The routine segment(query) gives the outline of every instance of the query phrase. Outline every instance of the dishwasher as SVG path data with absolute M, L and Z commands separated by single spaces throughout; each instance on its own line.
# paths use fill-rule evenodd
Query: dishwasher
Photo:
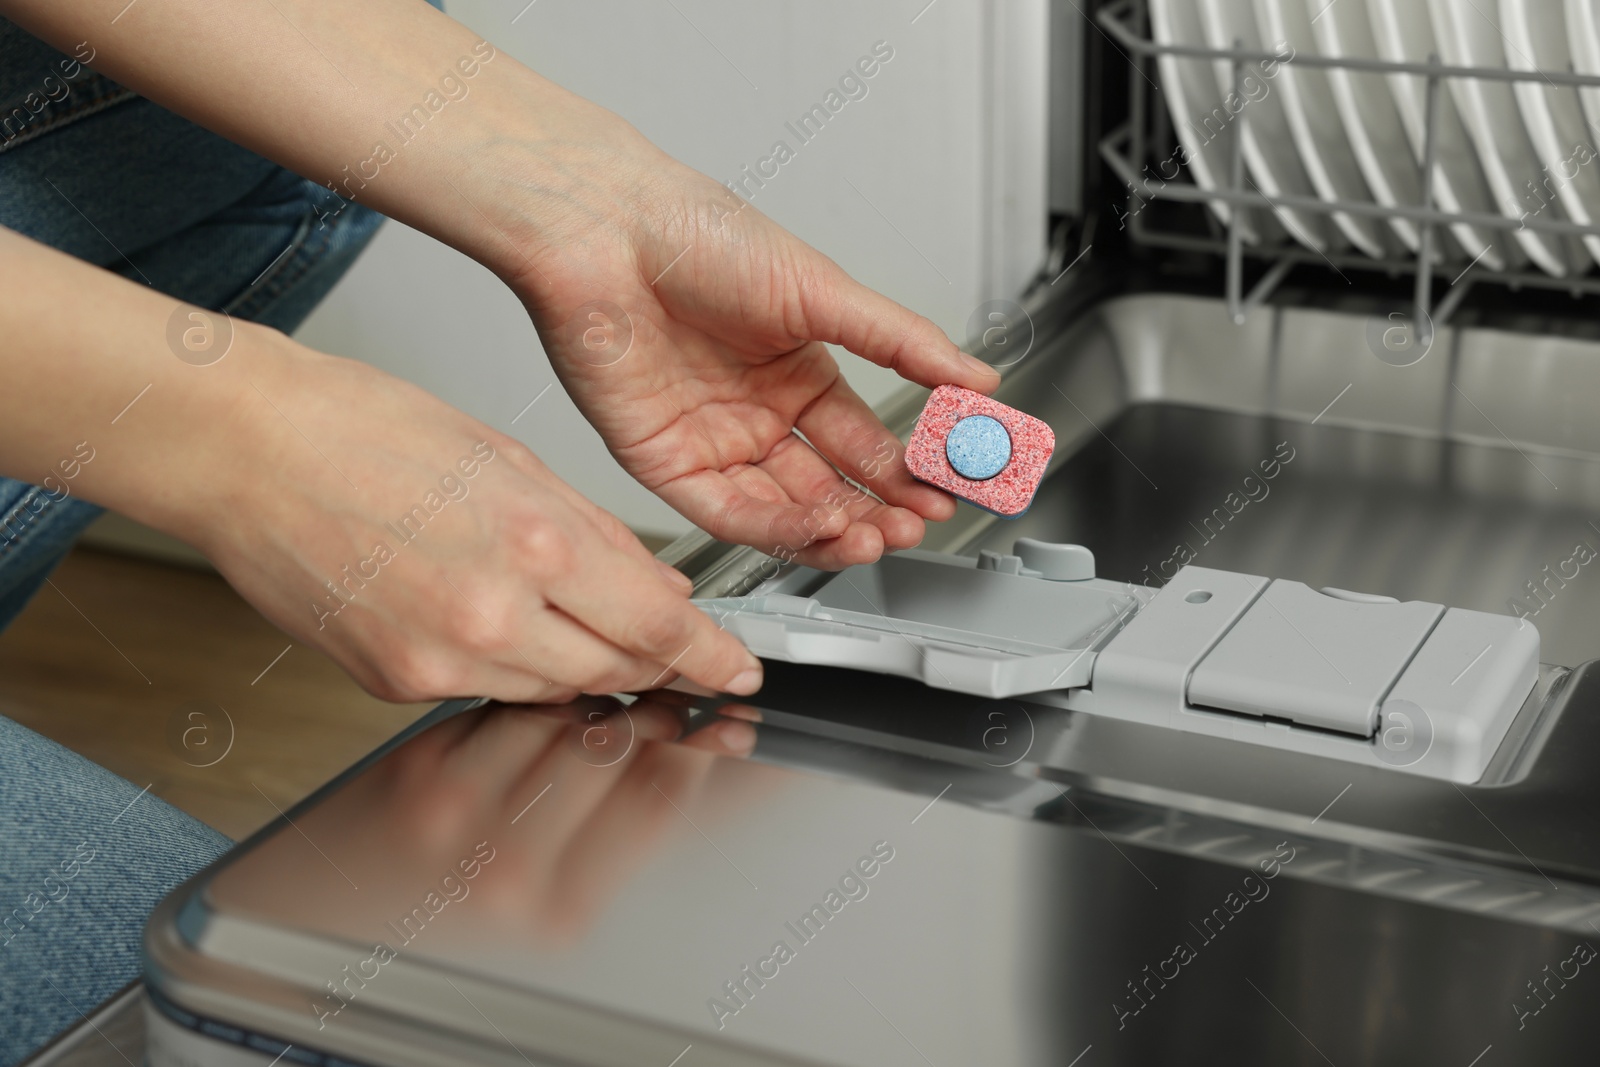
M 1066 1067 L 1161 1063 L 1499 1065 L 1579 1061 L 1600 1031 L 1600 788 L 1600 486 L 1600 304 L 1593 270 L 1552 277 L 1512 251 L 1520 233 L 1571 243 L 1600 232 L 1554 209 L 1523 219 L 1434 202 L 1445 94 L 1454 81 L 1600 88 L 1587 74 L 1274 52 L 1239 38 L 1228 49 L 1162 39 L 1143 0 L 1079 1 L 1051 11 L 1050 259 L 1026 293 L 996 302 L 967 347 L 1003 370 L 994 398 L 1051 426 L 1056 448 L 1032 508 L 1012 522 L 965 505 L 917 550 L 831 576 L 693 534 L 662 553 L 767 661 L 766 686 L 752 699 L 678 693 L 584 699 L 556 712 L 451 701 L 174 893 L 149 922 L 144 1002 L 150 1063 L 367 1065 L 1038 1064 Z M 1262 62 L 1354 77 L 1415 79 L 1424 121 L 1415 203 L 1265 191 L 1245 166 L 1248 107 L 1202 187 L 1162 90 L 1164 65 L 1194 63 L 1244 79 Z M 1276 221 L 1288 217 L 1384 230 L 1382 254 L 1297 244 Z M 728 719 L 756 736 L 748 759 L 711 754 L 695 740 Z M 1210 611 L 1218 619 L 1185 661 L 1162 617 Z M 1332 681 L 1296 642 L 1341 612 Z M 911 390 L 883 414 L 908 435 L 927 394 Z M 1506 254 L 1467 256 L 1463 228 L 1493 235 Z M 1456 659 L 1429 652 L 1457 624 Z

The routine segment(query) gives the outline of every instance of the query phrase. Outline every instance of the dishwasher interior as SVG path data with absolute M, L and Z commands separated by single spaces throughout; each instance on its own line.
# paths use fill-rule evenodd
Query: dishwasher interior
M 400 806 L 383 803 L 383 783 L 430 735 L 467 715 L 490 730 L 496 709 L 449 705 L 169 899 L 146 934 L 155 1064 L 181 1064 L 199 1042 L 230 1040 L 250 1064 L 290 1047 L 328 1063 L 703 1063 L 1284 1064 L 1545 1063 L 1580 1058 L 1592 1042 L 1600 980 L 1586 975 L 1600 932 L 1600 600 L 1600 307 L 1592 274 L 1553 279 L 1525 265 L 1472 263 L 1441 235 L 1463 216 L 1425 202 L 1398 212 L 1418 229 L 1417 252 L 1376 258 L 1245 238 L 1253 218 L 1279 208 L 1385 217 L 1378 204 L 1284 201 L 1242 183 L 1207 189 L 1150 168 L 1178 149 L 1156 72 L 1162 55 L 1242 65 L 1268 53 L 1157 44 L 1143 2 L 1055 8 L 1052 257 L 1031 290 L 968 344 L 1004 370 L 996 398 L 1050 424 L 1057 451 L 1032 510 L 1010 523 L 969 507 L 930 531 L 924 548 L 971 557 L 1028 539 L 1087 546 L 1100 578 L 1156 591 L 1191 564 L 1525 619 L 1541 640 L 1538 679 L 1480 780 L 1455 783 L 1082 712 L 1035 694 L 998 699 L 944 691 L 877 671 L 773 662 L 756 698 L 685 697 L 690 732 L 726 717 L 757 722 L 753 756 L 715 770 L 733 784 L 662 811 L 677 829 L 657 859 L 640 857 L 621 896 L 602 895 L 591 931 L 556 945 L 521 928 L 502 894 L 485 922 L 459 907 L 446 928 L 345 999 L 333 980 L 432 877 L 437 825 L 485 784 L 461 781 Z M 741 969 L 782 917 L 803 914 L 825 855 L 852 861 L 877 835 L 892 843 L 901 896 L 843 910 L 854 931 L 773 971 Z M 698 535 L 665 551 L 705 598 L 742 598 L 788 572 L 778 560 Z M 349 865 L 352 893 L 308 845 L 308 832 Z M 907 434 L 926 394 L 908 394 L 885 418 Z M 1552 213 L 1531 223 L 1562 238 L 1596 231 Z M 1438 89 L 1458 68 L 1396 65 Z M 1517 222 L 1472 216 L 1473 225 L 1509 233 Z M 532 785 L 507 810 L 538 811 Z M 520 855 L 498 823 L 489 839 Z
M 1073 825 L 1103 850 L 1100 860 L 1066 859 L 1051 881 L 1060 902 L 1064 1031 L 1101 1035 L 1095 1053 L 1120 1064 L 1190 1056 L 1199 1062 L 1469 1062 L 1489 1046 L 1511 1050 L 1508 1062 L 1543 1062 L 1587 1039 L 1596 995 L 1578 986 L 1558 1001 L 1538 982 L 1600 933 L 1600 807 L 1589 765 L 1600 741 L 1594 657 L 1600 641 L 1600 586 L 1584 571 L 1599 542 L 1600 433 L 1580 398 L 1600 395 L 1600 344 L 1572 336 L 1455 323 L 1441 327 L 1426 358 L 1402 367 L 1376 357 L 1367 339 L 1381 303 L 1365 311 L 1287 303 L 1287 289 L 1236 326 L 1223 299 L 1176 292 L 1127 294 L 1095 302 L 1011 370 L 997 397 L 1051 423 L 1059 437 L 1057 459 L 1029 513 L 1011 523 L 972 511 L 935 533 L 941 551 L 1008 551 L 1021 536 L 1088 546 L 1100 577 L 1159 588 L 1183 562 L 1523 617 L 1540 632 L 1542 677 L 1485 778 L 1471 784 L 1418 781 L 1395 770 L 1276 753 L 1064 709 L 1038 697 L 987 701 L 856 671 L 773 663 L 759 705 L 771 732 L 757 757 L 876 781 L 935 794 L 950 775 L 916 768 L 910 757 L 950 759 L 983 784 L 974 803 Z M 1102 998 L 1105 972 L 1140 971 L 1224 889 L 1226 865 L 1247 869 L 1284 841 L 1306 862 L 1280 883 L 1282 910 L 1263 913 L 1211 972 L 1216 981 L 1158 1001 L 1136 973 L 1122 1000 Z M 723 593 L 770 578 L 744 552 L 705 571 L 705 591 Z M 903 755 L 906 763 L 840 755 L 852 745 Z M 1035 808 L 1040 780 L 1065 791 Z M 1133 1025 L 1146 1003 L 1166 1027 Z M 1276 476 L 1264 479 L 1259 462 L 1277 455 Z
M 1596 800 L 1586 765 L 1597 748 L 1592 661 L 1600 650 L 1600 586 L 1588 572 L 1600 546 L 1600 305 L 1593 270 L 1555 279 L 1530 267 L 1471 260 L 1444 235 L 1464 217 L 1426 200 L 1393 213 L 1380 205 L 1271 196 L 1241 176 L 1218 184 L 1232 214 L 1208 211 L 1220 192 L 1158 166 L 1182 152 L 1156 73 L 1163 56 L 1203 57 L 1242 68 L 1270 52 L 1162 46 L 1152 36 L 1145 2 L 1101 3 L 1055 47 L 1082 50 L 1088 108 L 1073 112 L 1053 159 L 1082 164 L 1063 182 L 1051 262 L 1001 334 L 968 339 L 1006 375 L 996 397 L 1051 425 L 1058 453 L 1030 511 L 1009 523 L 968 508 L 923 545 L 952 554 L 1009 553 L 1019 538 L 1087 546 L 1098 577 L 1158 590 L 1185 564 L 1503 614 L 1537 627 L 1544 667 L 1488 775 L 1468 784 L 1415 783 L 1392 772 L 1293 760 L 1074 713 L 1047 699 L 974 701 L 856 672 L 778 663 L 760 705 L 785 730 L 1068 783 L 1081 794 L 1046 815 L 1135 854 L 1060 872 L 1074 960 L 1061 966 L 1070 988 L 1156 945 L 1186 908 L 1203 911 L 1204 890 L 1180 904 L 1135 868 L 1156 849 L 1177 884 L 1206 884 L 1214 860 L 1248 866 L 1276 827 L 1319 860 L 1298 870 L 1284 911 L 1218 972 L 1219 988 L 1188 989 L 1165 1005 L 1170 1031 L 1131 1035 L 1129 1021 L 1156 989 L 1135 979 L 1118 1005 L 1063 1009 L 1089 1033 L 1109 1015 L 1097 1053 L 1128 1064 L 1168 1058 L 1242 1062 L 1541 1062 L 1586 1036 L 1598 994 L 1577 988 L 1558 1009 L 1543 954 L 1588 956 L 1600 927 Z M 1285 205 L 1328 215 L 1339 209 L 1416 226 L 1420 247 L 1379 258 L 1244 238 L 1249 222 Z M 699 564 L 702 596 L 729 597 L 773 586 L 775 570 L 690 538 L 676 556 Z M 1470 217 L 1506 242 L 1523 225 L 1571 240 L 1597 231 L 1554 210 L 1537 219 Z M 1430 62 L 1351 64 L 1353 70 L 1415 73 L 1430 96 L 1485 72 L 1450 67 Z M 914 772 L 875 770 L 881 780 L 936 790 Z M 1254 964 L 1272 964 L 1274 986 L 1247 980 Z M 1585 82 L 1569 70 L 1554 73 L 1563 86 Z M 916 405 L 897 412 L 908 431 Z

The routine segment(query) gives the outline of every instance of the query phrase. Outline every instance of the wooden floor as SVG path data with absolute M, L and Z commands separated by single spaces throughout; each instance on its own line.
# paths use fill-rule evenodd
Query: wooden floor
M 329 779 L 422 714 L 429 705 L 391 705 L 368 696 L 323 655 L 290 640 L 252 609 L 215 573 L 79 548 L 67 559 L 18 620 L 0 636 L 0 713 L 73 749 L 238 840 Z

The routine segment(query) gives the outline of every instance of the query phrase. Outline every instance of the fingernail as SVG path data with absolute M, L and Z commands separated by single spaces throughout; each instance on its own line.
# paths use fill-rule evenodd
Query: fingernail
M 758 691 L 762 685 L 763 675 L 761 669 L 747 669 L 734 677 L 725 688 L 727 692 L 739 695 L 751 695 Z
M 692 580 L 675 568 L 659 560 L 654 560 L 655 564 L 662 575 L 672 586 L 686 593 L 692 592 L 693 588 Z
M 960 353 L 961 362 L 969 370 L 986 377 L 998 377 L 999 373 L 993 367 L 974 356 L 966 353 Z

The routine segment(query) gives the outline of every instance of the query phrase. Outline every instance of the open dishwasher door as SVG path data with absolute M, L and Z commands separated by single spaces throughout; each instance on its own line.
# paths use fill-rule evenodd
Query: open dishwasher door
M 1489 1046 L 1547 1063 L 1587 1046 L 1594 995 L 1583 982 L 1600 907 L 1600 846 L 1572 814 L 1600 800 L 1593 783 L 1569 774 L 1600 741 L 1600 673 L 1545 674 L 1529 702 L 1549 740 L 1531 775 L 1490 789 L 1068 709 L 1027 697 L 995 701 L 891 675 L 772 662 L 765 691 L 740 702 L 670 693 L 549 708 L 450 704 L 175 892 L 153 917 L 146 938 L 150 1065 L 299 1063 L 377 1067 L 543 1064 L 837 1065 L 1151 1063 L 1466 1062 Z M 752 732 L 748 758 L 704 743 L 731 724 Z

